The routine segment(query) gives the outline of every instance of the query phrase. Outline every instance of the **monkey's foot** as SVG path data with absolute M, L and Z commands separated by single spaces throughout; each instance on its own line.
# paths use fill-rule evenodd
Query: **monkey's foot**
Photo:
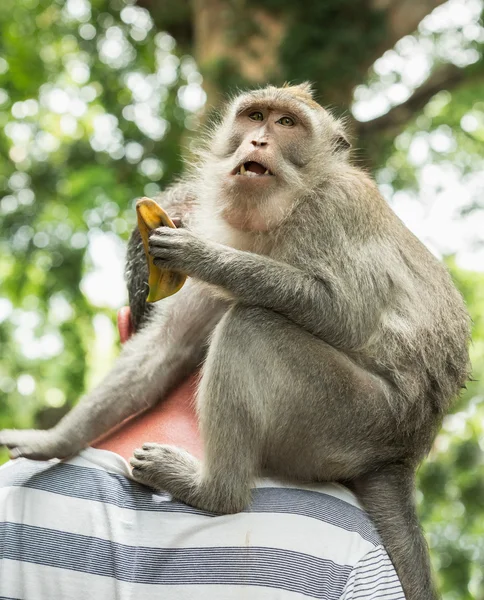
M 130 461 L 133 476 L 137 481 L 155 489 L 167 491 L 177 498 L 187 503 L 192 504 L 193 493 L 197 487 L 199 478 L 199 462 L 190 454 L 176 447 L 168 445 L 162 445 L 155 443 L 145 443 L 141 449 L 136 449 Z
M 215 513 L 228 514 L 243 511 L 250 501 L 250 485 L 228 474 L 219 478 L 219 482 L 209 478 L 202 478 L 202 469 L 199 461 L 187 452 L 174 446 L 151 443 L 145 443 L 142 448 L 134 451 L 134 456 L 130 460 L 133 476 L 137 481 L 155 489 L 167 491 L 174 497 L 189 505 Z
M 51 430 L 7 430 L 0 430 L 0 446 L 5 445 L 10 451 L 10 457 L 14 459 L 19 457 L 23 457 L 35 460 L 47 460 L 53 458 L 63 458 L 73 455 L 81 449 L 75 442 L 67 442 L 61 438 L 56 433 Z

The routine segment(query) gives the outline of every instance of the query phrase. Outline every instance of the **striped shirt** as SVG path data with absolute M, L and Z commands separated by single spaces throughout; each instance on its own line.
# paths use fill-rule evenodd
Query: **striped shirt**
M 65 462 L 37 462 L 19 459 L 0 468 L 0 600 L 240 600 L 286 600 L 309 599 L 338 600 L 405 600 L 399 580 L 371 522 L 349 491 L 338 485 L 294 485 L 261 479 L 253 491 L 253 502 L 245 512 L 236 515 L 218 516 L 190 507 L 132 481 L 126 460 L 111 452 L 89 448 Z

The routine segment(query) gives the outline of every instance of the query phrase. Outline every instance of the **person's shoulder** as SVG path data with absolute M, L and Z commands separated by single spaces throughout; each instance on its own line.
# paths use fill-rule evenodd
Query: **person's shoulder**
M 342 594 L 339 600 L 353 600 L 359 598 L 370 598 L 373 600 L 405 600 L 405 596 L 400 581 L 393 565 L 386 551 L 381 544 L 368 552 L 351 571 Z
M 308 547 L 312 544 L 314 552 L 324 552 L 327 557 L 334 560 L 338 564 L 343 564 L 349 567 L 356 566 L 362 558 L 374 549 L 381 546 L 381 539 L 368 515 L 359 504 L 357 499 L 350 490 L 337 483 L 313 484 L 291 484 L 263 478 L 257 482 L 257 486 L 253 491 L 250 512 L 277 515 L 286 526 L 291 528 L 293 537 L 303 536 Z
M 249 510 L 252 515 L 263 514 L 270 519 L 271 527 L 266 540 L 267 545 L 274 541 L 274 529 L 279 531 L 278 539 L 281 546 L 294 552 L 293 561 L 298 564 L 299 575 L 294 572 L 294 566 L 285 566 L 295 579 L 312 573 L 311 580 L 315 589 L 331 591 L 330 597 L 339 600 L 367 597 L 376 600 L 404 600 L 404 594 L 394 567 L 368 514 L 363 510 L 354 494 L 344 486 L 335 483 L 315 484 L 292 484 L 265 479 L 258 481 L 257 486 L 253 491 L 253 499 Z

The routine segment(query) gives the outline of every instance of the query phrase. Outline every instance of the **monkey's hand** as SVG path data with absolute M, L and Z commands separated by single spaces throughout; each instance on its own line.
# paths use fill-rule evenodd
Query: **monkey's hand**
M 53 458 L 65 458 L 74 455 L 83 447 L 77 440 L 73 439 L 69 440 L 62 437 L 55 429 L 47 430 L 12 430 L 6 429 L 0 431 L 0 446 L 5 445 L 10 451 L 10 457 L 14 459 L 19 457 L 23 457 L 35 460 L 47 460 Z
M 190 275 L 195 275 L 202 265 L 205 265 L 211 261 L 217 244 L 211 242 L 202 238 L 197 234 L 187 229 L 174 229 L 166 227 L 161 227 L 150 232 L 149 243 L 150 253 L 153 257 L 156 266 L 163 269 L 178 271 Z

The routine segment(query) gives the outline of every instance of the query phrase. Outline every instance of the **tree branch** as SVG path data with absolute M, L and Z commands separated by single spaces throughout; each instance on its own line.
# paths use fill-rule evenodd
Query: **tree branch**
M 445 64 L 435 70 L 425 82 L 403 103 L 394 107 L 383 115 L 367 122 L 359 122 L 356 127 L 358 137 L 365 137 L 383 133 L 389 133 L 396 134 L 415 114 L 421 110 L 436 93 L 442 90 L 453 89 L 465 80 L 469 81 L 475 78 L 483 78 L 482 69 L 476 68 L 476 64 L 463 68 L 458 67 L 452 64 Z

